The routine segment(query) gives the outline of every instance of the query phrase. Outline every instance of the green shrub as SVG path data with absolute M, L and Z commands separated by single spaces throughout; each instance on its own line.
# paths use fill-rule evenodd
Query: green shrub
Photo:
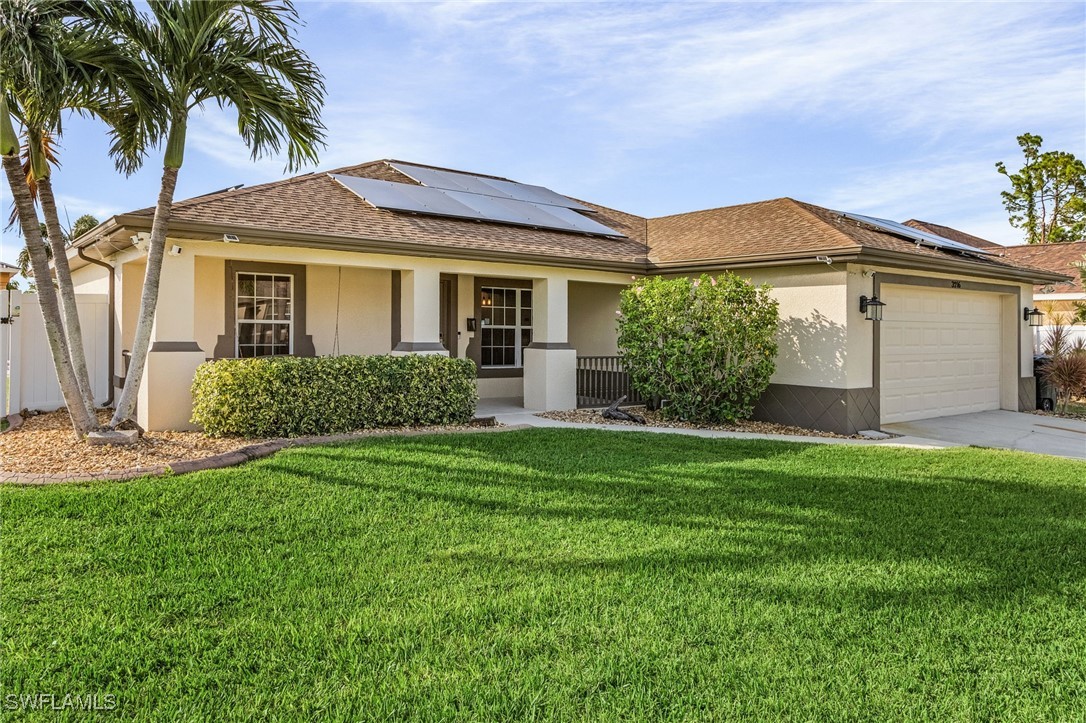
M 646 398 L 658 397 L 668 400 L 664 415 L 696 422 L 728 422 L 751 416 L 755 402 L 766 388 L 775 369 L 778 306 L 766 286 L 757 287 L 730 272 L 715 278 L 703 274 L 699 279 L 651 277 L 637 281 L 621 293 L 618 344 L 633 387 Z
M 192 387 L 194 423 L 201 425 L 209 436 L 271 437 L 332 434 L 368 428 L 464 423 L 472 420 L 477 402 L 476 369 L 472 361 L 435 355 L 399 356 L 279 357 L 219 360 L 199 366 Z

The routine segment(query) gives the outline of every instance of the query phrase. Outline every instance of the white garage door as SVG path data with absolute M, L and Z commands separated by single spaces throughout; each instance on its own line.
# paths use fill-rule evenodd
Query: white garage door
M 884 285 L 880 293 L 886 304 L 881 329 L 880 389 L 881 421 L 888 423 L 996 409 L 1000 408 L 1000 365 L 1001 345 L 1000 298 L 995 294 Z

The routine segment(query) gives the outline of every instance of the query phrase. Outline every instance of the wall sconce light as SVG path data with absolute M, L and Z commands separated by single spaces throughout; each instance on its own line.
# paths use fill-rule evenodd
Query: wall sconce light
M 473 317 L 466 318 L 466 328 L 468 332 L 475 332 L 477 329 L 477 319 Z
M 887 305 L 878 299 L 877 294 L 869 298 L 865 295 L 860 296 L 860 312 L 865 314 L 866 320 L 873 321 L 881 321 L 883 316 L 883 308 Z
M 1024 307 L 1023 312 L 1023 320 L 1028 322 L 1030 327 L 1037 327 L 1042 326 L 1044 316 L 1044 312 L 1035 307 L 1032 310 L 1028 307 Z

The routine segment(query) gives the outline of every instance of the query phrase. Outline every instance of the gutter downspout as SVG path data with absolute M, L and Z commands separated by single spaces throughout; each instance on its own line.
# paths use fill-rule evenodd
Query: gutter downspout
M 107 269 L 109 282 L 108 289 L 108 312 L 109 318 L 108 337 L 108 370 L 107 381 L 108 395 L 104 406 L 113 407 L 115 392 L 114 379 L 115 369 L 115 329 L 116 325 L 115 312 L 115 268 L 106 262 L 92 258 L 86 255 L 83 247 L 76 247 L 77 255 L 82 259 L 90 263 Z

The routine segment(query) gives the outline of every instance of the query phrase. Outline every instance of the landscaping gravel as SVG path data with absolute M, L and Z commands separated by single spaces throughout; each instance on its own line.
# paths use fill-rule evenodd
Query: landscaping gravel
M 676 420 L 663 419 L 657 411 L 648 410 L 642 406 L 623 407 L 624 410 L 646 418 L 646 426 L 662 428 L 689 429 L 697 429 L 765 434 L 862 439 L 861 435 L 845 435 L 774 423 L 749 420 L 741 421 L 731 424 L 697 424 Z M 642 426 L 632 422 L 608 419 L 603 417 L 600 409 L 579 409 L 572 411 L 550 412 L 537 413 L 536 416 L 552 420 L 575 423 L 619 425 L 636 427 Z
M 152 468 L 184 461 L 196 460 L 235 451 L 268 440 L 248 438 L 212 438 L 198 431 L 176 432 L 148 432 L 141 437 L 138 443 L 130 446 L 91 446 L 75 437 L 67 411 L 52 412 L 25 416 L 21 427 L 0 434 L 0 472 L 15 472 L 25 474 L 88 474 L 117 472 L 139 468 Z M 454 431 L 478 428 L 478 424 L 412 428 L 418 431 Z M 404 429 L 376 429 L 357 432 L 358 436 L 402 433 Z M 108 423 L 110 410 L 100 410 L 98 414 L 101 423 Z

